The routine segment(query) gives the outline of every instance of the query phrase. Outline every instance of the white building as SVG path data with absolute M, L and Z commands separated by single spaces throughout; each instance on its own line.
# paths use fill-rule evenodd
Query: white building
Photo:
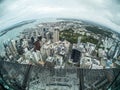
M 59 30 L 57 29 L 55 29 L 53 33 L 53 42 L 58 42 L 59 40 Z

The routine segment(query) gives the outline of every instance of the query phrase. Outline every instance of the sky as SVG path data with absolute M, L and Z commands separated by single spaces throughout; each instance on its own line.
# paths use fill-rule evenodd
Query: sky
M 47 18 L 55 18 L 59 17 L 68 18 L 74 18 L 78 19 L 89 20 L 100 24 L 108 27 L 118 32 L 120 32 L 120 0 L 0 0 L 0 28 L 1 30 L 5 28 L 15 24 L 16 23 L 26 20 L 32 19 Z

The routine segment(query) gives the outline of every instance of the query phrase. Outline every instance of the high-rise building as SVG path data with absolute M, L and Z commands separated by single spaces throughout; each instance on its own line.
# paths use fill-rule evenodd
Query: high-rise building
M 78 63 L 80 61 L 81 53 L 79 50 L 75 49 L 72 50 L 71 58 L 73 61 L 73 63 Z
M 107 54 L 109 58 L 113 58 L 114 57 L 116 45 L 112 45 Z
M 22 47 L 25 48 L 29 46 L 28 43 L 29 42 L 25 39 L 23 39 Z
M 47 42 L 50 38 L 50 32 L 48 32 L 47 31 L 46 36 Z
M 8 47 L 12 56 L 16 56 L 17 52 L 17 50 L 15 50 L 15 46 L 16 47 L 14 42 L 13 44 L 13 40 L 9 40 L 11 41 L 8 41 Z
M 53 33 L 53 42 L 55 42 L 59 41 L 59 30 L 57 29 L 55 29 Z
M 80 44 L 81 42 L 81 37 L 78 37 L 78 42 L 76 43 Z
M 35 51 L 38 50 L 40 51 L 40 47 L 41 48 L 39 40 L 37 40 L 34 44 L 34 49 Z

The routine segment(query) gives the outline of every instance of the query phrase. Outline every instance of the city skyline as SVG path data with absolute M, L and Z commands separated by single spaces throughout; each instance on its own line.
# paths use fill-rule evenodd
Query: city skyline
M 0 90 L 119 90 L 120 88 L 120 9 L 120 0 L 0 0 L 0 62 Z
M 72 67 L 92 69 L 100 69 L 115 68 L 119 68 L 120 66 L 119 62 L 120 58 L 120 46 L 119 48 L 120 43 L 119 38 L 119 34 L 113 31 L 98 25 L 96 25 L 75 19 L 64 19 L 60 18 L 56 20 L 58 21 L 50 22 L 51 21 L 47 22 L 40 23 L 36 21 L 36 24 L 31 27 L 29 25 L 23 29 L 22 27 L 21 26 L 22 31 L 19 34 L 19 35 L 14 38 L 10 38 L 3 41 L 1 45 L 2 50 L 3 50 L 1 54 L 1 61 L 3 56 L 3 61 L 8 61 L 10 62 L 24 64 L 41 65 L 45 67 L 56 68 L 70 68 Z M 9 31 L 5 33 L 9 33 L 11 31 Z M 19 28 L 15 28 L 16 30 Z

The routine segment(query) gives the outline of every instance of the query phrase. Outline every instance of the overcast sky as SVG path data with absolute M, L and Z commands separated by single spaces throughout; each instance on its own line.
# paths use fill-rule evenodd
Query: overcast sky
M 6 27 L 7 26 L 9 26 L 21 21 L 31 19 L 39 18 L 54 17 L 62 17 L 83 19 L 92 21 L 96 22 L 100 24 L 102 24 L 111 28 L 119 32 L 120 32 L 120 0 L 0 0 L 0 29 L 2 29 Z

